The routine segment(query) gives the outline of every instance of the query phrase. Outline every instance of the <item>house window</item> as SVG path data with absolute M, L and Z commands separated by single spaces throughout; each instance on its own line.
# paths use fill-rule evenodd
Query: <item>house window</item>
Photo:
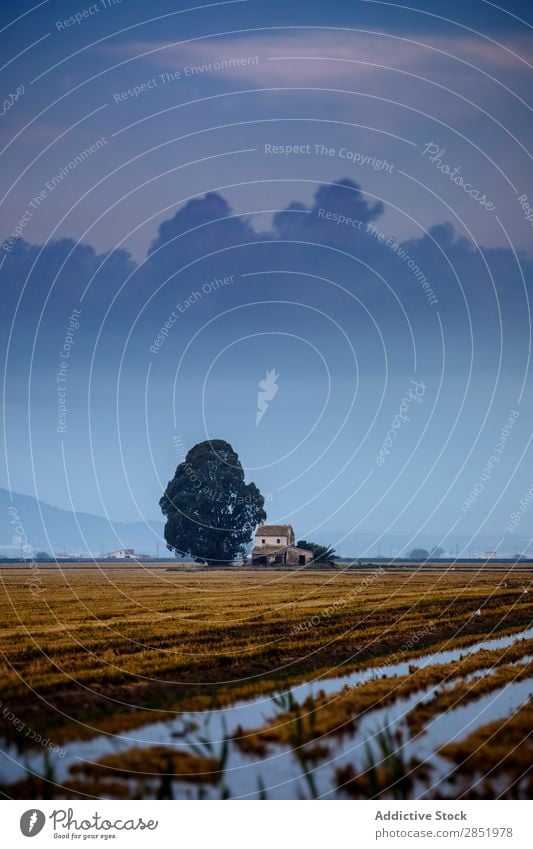
M 265 544 L 266 540 L 264 539 L 262 539 L 262 544 Z
M 278 537 L 277 541 L 278 545 L 280 543 L 280 539 Z

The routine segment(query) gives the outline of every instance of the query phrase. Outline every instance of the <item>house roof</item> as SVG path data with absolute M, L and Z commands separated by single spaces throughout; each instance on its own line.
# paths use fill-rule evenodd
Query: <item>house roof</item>
M 263 525 L 258 528 L 256 532 L 256 536 L 290 536 L 294 533 L 293 529 L 291 525 Z
M 266 556 L 272 554 L 279 554 L 284 553 L 290 548 L 294 546 L 272 545 L 255 546 L 252 551 L 252 556 Z
M 312 550 L 292 545 L 263 545 L 261 546 L 255 546 L 252 551 L 252 556 L 263 556 L 271 554 L 277 554 L 292 551 L 292 552 L 301 553 L 313 554 Z

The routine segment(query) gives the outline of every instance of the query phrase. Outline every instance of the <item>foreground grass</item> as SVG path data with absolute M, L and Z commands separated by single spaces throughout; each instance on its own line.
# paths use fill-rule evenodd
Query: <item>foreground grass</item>
M 175 572 L 151 565 L 118 569 L 103 564 L 101 568 L 40 569 L 38 576 L 39 595 L 32 594 L 27 582 L 37 576 L 24 566 L 0 568 L 0 649 L 2 661 L 2 707 L 8 710 L 0 713 L 0 734 L 28 746 L 33 741 L 20 733 L 20 723 L 59 742 L 104 731 L 118 731 L 186 709 L 196 709 L 276 690 L 285 683 L 337 674 L 419 653 L 430 647 L 449 648 L 526 627 L 531 623 L 530 594 L 523 593 L 524 577 L 511 573 L 433 573 L 414 570 L 408 573 L 356 572 Z M 15 714 L 19 727 L 7 716 Z

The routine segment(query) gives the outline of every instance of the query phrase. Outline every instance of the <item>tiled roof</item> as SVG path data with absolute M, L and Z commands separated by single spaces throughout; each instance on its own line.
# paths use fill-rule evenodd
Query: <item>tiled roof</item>
M 294 533 L 291 525 L 263 525 L 258 528 L 256 532 L 256 536 L 289 536 Z
M 252 556 L 257 556 L 283 553 L 291 551 L 291 552 L 313 554 L 312 550 L 292 545 L 285 546 L 283 545 L 263 545 L 261 546 L 255 546 L 252 551 Z

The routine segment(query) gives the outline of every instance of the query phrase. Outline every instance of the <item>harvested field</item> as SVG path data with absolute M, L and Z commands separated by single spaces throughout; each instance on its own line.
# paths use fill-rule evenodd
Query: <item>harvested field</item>
M 101 568 L 28 569 L 24 567 L 1 568 L 0 647 L 3 662 L 0 730 L 7 756 L 1 763 L 0 781 L 6 796 L 26 793 L 29 780 L 57 795 L 136 797 L 140 795 L 189 796 L 194 793 L 237 796 L 261 792 L 282 798 L 336 793 L 339 772 L 358 793 L 380 782 L 378 795 L 387 795 L 387 771 L 381 766 L 372 772 L 374 784 L 358 777 L 366 762 L 361 756 L 372 718 L 386 726 L 394 715 L 394 734 L 423 738 L 426 726 L 436 717 L 487 698 L 500 699 L 501 690 L 530 686 L 531 611 L 528 574 L 510 566 L 484 571 L 350 569 L 331 571 L 185 571 L 152 564 L 118 568 L 102 564 Z M 416 773 L 396 743 L 409 794 L 423 793 L 432 785 L 419 756 Z M 38 581 L 39 593 L 31 593 L 28 580 Z M 379 745 L 372 755 L 391 765 L 393 760 L 379 755 Z M 523 690 L 513 690 L 518 707 Z

